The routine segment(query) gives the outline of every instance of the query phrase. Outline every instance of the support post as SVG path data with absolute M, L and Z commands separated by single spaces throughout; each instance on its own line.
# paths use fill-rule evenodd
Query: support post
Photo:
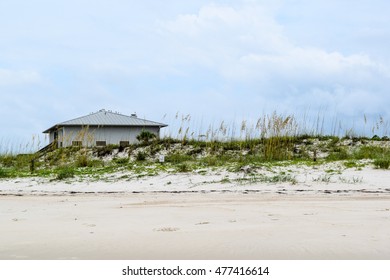
M 30 170 L 31 174 L 33 174 L 35 170 L 35 159 L 32 159 L 30 165 Z

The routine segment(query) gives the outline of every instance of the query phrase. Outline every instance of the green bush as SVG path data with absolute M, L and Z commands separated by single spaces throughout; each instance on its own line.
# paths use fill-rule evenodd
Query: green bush
M 150 153 L 151 155 L 155 155 L 159 152 L 161 151 L 162 147 L 159 145 L 150 145 Z
M 190 164 L 184 163 L 182 163 L 177 166 L 179 172 L 187 172 L 191 171 L 191 169 L 189 165 Z
M 56 179 L 59 180 L 63 180 L 69 178 L 73 178 L 75 174 L 74 169 L 70 167 L 65 167 L 57 170 L 57 175 Z
M 120 146 L 111 144 L 106 146 L 100 147 L 94 147 L 94 151 L 97 155 L 99 157 L 103 157 L 109 155 L 111 155 L 114 149 L 118 148 L 119 150 L 119 147 Z
M 45 161 L 50 165 L 57 165 L 60 160 L 65 153 L 66 155 L 66 153 L 64 149 L 65 148 L 61 148 L 45 154 Z
M 140 134 L 136 137 L 137 140 L 144 143 L 148 143 L 151 140 L 155 139 L 157 136 L 149 131 L 143 130 L 142 130 Z
M 223 151 L 236 151 L 241 150 L 242 145 L 240 145 L 240 143 L 236 141 L 232 141 L 224 143 L 223 143 L 222 147 Z
M 170 137 L 167 137 L 160 139 L 156 142 L 159 144 L 160 144 L 167 149 L 168 149 L 172 146 L 170 145 L 176 144 L 180 142 L 178 139 L 175 139 Z
M 82 155 L 78 156 L 75 163 L 76 167 L 87 167 L 88 165 L 88 157 L 85 155 Z
M 329 139 L 327 139 L 332 141 L 329 141 L 328 145 L 327 145 L 329 149 L 331 149 L 335 147 L 336 147 L 336 146 L 339 142 L 340 139 L 337 137 L 329 137 Z
M 203 152 L 203 149 L 199 147 L 195 147 L 197 148 L 194 148 L 186 152 L 186 154 L 190 156 L 200 154 Z
M 121 165 L 127 164 L 129 161 L 129 159 L 127 158 L 114 158 L 113 160 L 116 164 Z
M 347 149 L 343 147 L 335 147 L 330 153 L 327 158 L 329 160 L 335 161 L 338 160 L 345 160 L 349 158 L 350 157 Z
M 88 167 L 104 167 L 104 161 L 100 160 L 88 160 Z
M 354 158 L 359 159 L 371 159 L 382 158 L 385 154 L 389 155 L 390 153 L 389 149 L 381 147 L 373 146 L 361 146 L 354 154 Z
M 30 169 L 31 163 L 31 162 L 34 158 L 34 155 L 32 154 L 20 154 L 16 156 L 16 158 L 15 165 L 16 169 L 20 170 L 25 169 Z
M 142 161 L 146 160 L 146 153 L 139 151 L 136 156 L 136 160 L 138 161 Z
M 354 161 L 346 161 L 348 162 L 344 162 L 344 166 L 347 168 L 354 168 L 360 166 Z
M 381 158 L 383 159 L 378 159 L 374 160 L 374 164 L 376 168 L 384 169 L 388 169 L 390 166 L 390 159 L 388 158 Z
M 206 156 L 208 157 L 204 157 L 201 162 L 205 164 L 203 165 L 210 166 L 216 166 L 218 164 L 218 160 L 216 156 Z
M 0 156 L 0 164 L 4 166 L 5 167 L 10 167 L 14 166 L 16 158 L 15 157 L 15 156 L 10 155 L 6 155 L 4 156 Z
M 0 178 L 5 178 L 9 177 L 9 173 L 7 172 L 8 171 L 0 167 Z
M 192 158 L 191 156 L 186 154 L 174 153 L 175 154 L 170 154 L 165 157 L 165 161 L 168 162 L 170 162 L 176 164 L 183 163 L 183 162 L 192 160 Z

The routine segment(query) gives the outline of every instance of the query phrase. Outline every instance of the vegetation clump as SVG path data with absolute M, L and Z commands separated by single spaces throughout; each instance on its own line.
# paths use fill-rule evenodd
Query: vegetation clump
M 114 158 L 113 161 L 114 162 L 119 165 L 124 165 L 128 164 L 129 160 L 128 158 Z
M 138 161 L 142 161 L 146 160 L 146 156 L 147 156 L 145 152 L 139 151 L 138 151 L 136 155 L 136 160 Z
M 178 165 L 177 168 L 178 171 L 184 173 L 184 172 L 188 172 L 191 171 L 191 168 L 189 164 L 185 163 L 182 163 Z
M 73 168 L 69 167 L 62 167 L 57 170 L 57 174 L 56 179 L 58 180 L 62 180 L 72 178 L 75 176 L 75 172 Z
M 95 154 L 99 157 L 103 157 L 112 154 L 113 150 L 117 148 L 118 148 L 119 150 L 120 146 L 114 145 L 108 145 L 100 147 L 95 147 L 93 150 Z M 120 148 L 123 149 L 124 147 Z
M 150 132 L 151 131 L 143 130 L 142 130 L 140 134 L 136 137 L 137 140 L 145 144 L 149 143 L 150 141 L 155 139 L 157 138 L 155 134 Z
M 390 165 L 390 158 L 381 158 L 379 159 L 375 159 L 374 161 L 374 165 L 376 168 L 383 169 L 389 169 Z
M 87 155 L 83 154 L 84 155 L 79 155 L 77 158 L 75 163 L 76 167 L 87 167 L 89 162 L 88 163 L 88 159 Z
M 8 178 L 9 176 L 9 174 L 6 169 L 2 168 L 0 168 L 0 178 Z
M 165 158 L 165 161 L 168 162 L 176 164 L 180 164 L 186 161 L 189 161 L 193 159 L 192 156 L 186 154 L 174 153 L 169 155 L 168 154 Z

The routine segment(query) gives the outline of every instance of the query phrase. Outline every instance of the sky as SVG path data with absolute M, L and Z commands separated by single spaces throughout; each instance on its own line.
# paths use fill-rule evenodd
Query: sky
M 390 53 L 388 49 L 390 45 L 390 2 L 386 0 L 258 0 L 199 0 L 195 1 L 167 0 L 163 1 L 149 0 L 138 1 L 128 0 L 50 0 L 12 1 L 0 0 L 0 142 L 21 141 L 43 136 L 42 131 L 57 123 L 104 109 L 130 114 L 136 112 L 139 117 L 170 124 L 176 115 L 191 115 L 201 127 L 216 121 L 256 120 L 260 116 L 275 111 L 285 114 L 316 116 L 320 113 L 326 120 L 335 119 L 358 126 L 366 119 L 372 124 L 381 117 L 385 120 L 390 119 Z

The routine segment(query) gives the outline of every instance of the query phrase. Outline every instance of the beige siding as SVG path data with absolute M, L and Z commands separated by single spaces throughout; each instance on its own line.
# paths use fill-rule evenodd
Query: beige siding
M 119 145 L 120 141 L 128 141 L 131 143 L 137 143 L 136 137 L 143 129 L 151 132 L 155 134 L 159 138 L 159 132 L 160 128 L 158 127 L 98 127 L 83 128 L 77 127 L 64 127 L 63 132 L 59 133 L 58 142 L 63 142 L 63 147 L 71 146 L 73 141 L 82 141 L 83 146 L 95 146 L 97 141 L 106 141 L 106 145 L 112 144 Z M 54 134 L 50 132 L 50 141 L 54 140 Z

